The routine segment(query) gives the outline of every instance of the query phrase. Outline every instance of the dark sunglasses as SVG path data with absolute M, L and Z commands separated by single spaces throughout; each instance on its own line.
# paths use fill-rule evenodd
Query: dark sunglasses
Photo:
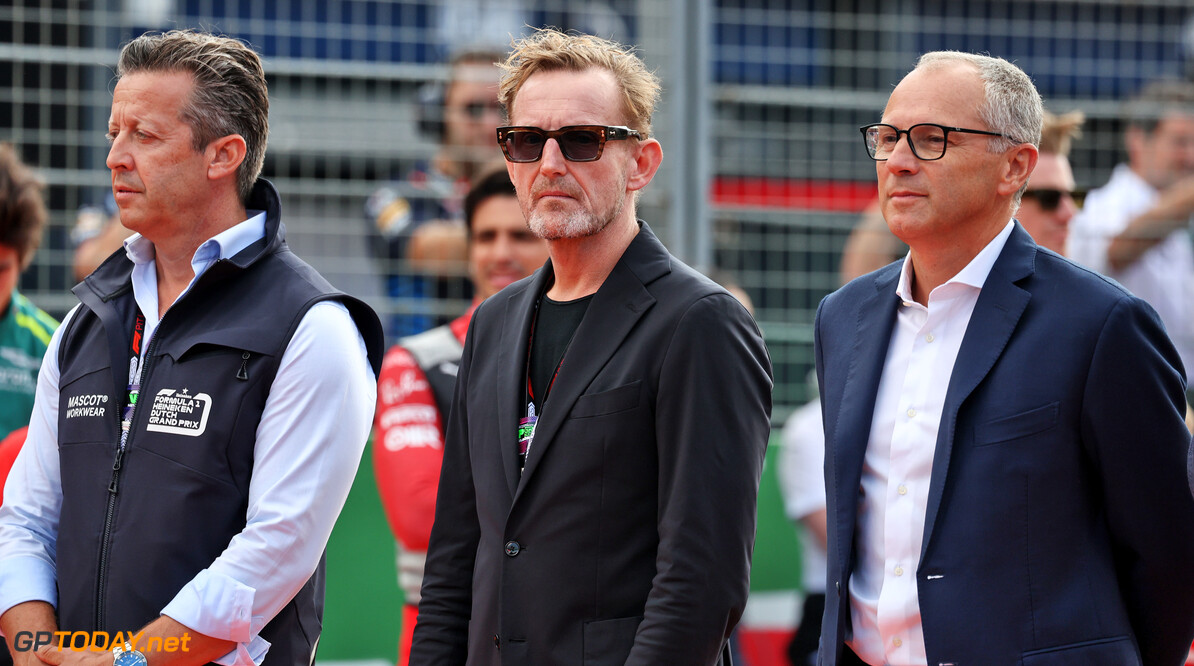
M 555 139 L 565 159 L 574 162 L 596 161 L 601 157 L 606 141 L 643 138 L 639 131 L 624 126 L 574 125 L 551 131 L 531 126 L 504 126 L 496 128 L 497 140 L 507 160 L 516 163 L 536 162 L 541 159 L 543 149 L 548 139 Z
M 1054 212 L 1060 205 L 1064 196 L 1070 196 L 1074 201 L 1076 206 L 1081 208 L 1085 193 L 1078 191 L 1070 191 L 1055 189 L 1030 189 L 1023 192 L 1023 197 L 1036 201 L 1043 211 L 1048 212 Z
M 475 101 L 464 104 L 462 108 L 466 115 L 473 120 L 482 120 L 487 112 L 492 112 L 498 115 L 501 115 L 501 106 L 496 101 L 488 102 L 481 102 Z

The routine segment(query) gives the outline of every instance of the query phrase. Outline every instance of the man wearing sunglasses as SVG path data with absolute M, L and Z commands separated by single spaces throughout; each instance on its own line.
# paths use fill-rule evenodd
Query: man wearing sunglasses
M 1194 248 L 1191 244 L 1190 230 L 1194 217 L 1194 83 L 1172 81 L 1149 84 L 1127 105 L 1126 132 L 1127 163 L 1116 166 L 1107 185 L 1089 192 L 1084 211 L 1074 219 L 1069 247 L 1071 258 L 1116 280 L 1156 308 L 1182 358 L 1187 375 L 1194 366 Z
M 1064 256 L 1070 221 L 1078 211 L 1078 201 L 1075 197 L 1075 182 L 1068 157 L 1072 140 L 1078 135 L 1084 116 L 1079 110 L 1057 116 L 1045 110 L 1037 165 L 1032 173 L 1015 217 L 1037 244 Z
M 953 52 L 927 53 L 893 91 L 879 123 L 862 128 L 865 150 L 875 160 L 880 204 L 888 226 L 910 248 L 906 259 L 853 281 L 822 301 L 816 320 L 815 348 L 826 441 L 828 583 L 820 656 L 825 666 L 959 664 L 1177 664 L 1184 657 L 1194 631 L 1194 505 L 1184 473 L 1190 436 L 1184 425 L 1184 383 L 1177 354 L 1151 307 L 1119 286 L 1038 247 L 1013 217 L 1037 161 L 1043 112 L 1040 97 L 1026 74 L 1003 59 Z
M 550 260 L 541 270 L 484 301 L 475 312 L 459 368 L 410 664 L 714 664 L 728 661 L 727 640 L 745 608 L 756 517 L 756 495 L 769 428 L 771 368 L 762 339 L 750 315 L 732 295 L 671 256 L 647 225 L 635 217 L 635 195 L 651 181 L 663 157 L 649 123 L 660 85 L 638 57 L 620 45 L 589 36 L 542 30 L 517 43 L 505 66 L 500 93 L 511 123 L 496 130 L 524 216 L 533 232 L 548 241 Z
M 419 161 L 399 179 L 377 189 L 366 202 L 365 213 L 371 225 L 371 247 L 381 264 L 387 293 L 396 311 L 387 323 L 387 335 L 393 338 L 418 334 L 438 324 L 446 324 L 453 317 L 437 315 L 431 307 L 431 299 L 454 299 L 462 303 L 472 295 L 472 286 L 463 270 L 467 260 L 468 237 L 463 222 L 463 199 L 471 182 L 485 167 L 501 158 L 493 143 L 493 129 L 502 120 L 497 98 L 497 81 L 499 73 L 494 63 L 505 54 L 484 49 L 461 51 L 451 59 L 448 82 L 431 84 L 421 92 L 418 106 L 419 128 L 439 146 L 432 159 Z

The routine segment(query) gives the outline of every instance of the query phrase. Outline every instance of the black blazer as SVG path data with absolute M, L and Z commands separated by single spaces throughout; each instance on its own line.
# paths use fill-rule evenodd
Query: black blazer
M 1174 666 L 1182 662 L 1194 634 L 1194 503 L 1182 473 L 1191 438 L 1183 423 L 1185 384 L 1180 360 L 1153 309 L 1117 284 L 1037 246 L 1017 223 L 980 293 L 950 378 L 933 461 L 921 557 L 916 573 L 928 664 L 1117 665 Z M 822 636 L 822 664 L 838 664 L 841 645 L 850 635 L 848 583 L 855 560 L 854 537 L 861 473 L 878 386 L 900 300 L 895 294 L 901 261 L 850 283 L 821 302 L 816 325 L 817 364 L 826 433 L 826 479 L 829 534 L 828 589 Z
M 756 518 L 756 498 L 769 428 L 771 366 L 760 334 L 744 307 L 717 285 L 672 257 L 645 224 L 588 306 L 541 414 L 524 473 L 517 471 L 516 432 L 523 405 L 528 334 L 533 307 L 551 277 L 551 263 L 484 302 L 475 313 L 466 342 L 451 415 L 411 663 L 488 665 L 715 664 L 745 607 Z

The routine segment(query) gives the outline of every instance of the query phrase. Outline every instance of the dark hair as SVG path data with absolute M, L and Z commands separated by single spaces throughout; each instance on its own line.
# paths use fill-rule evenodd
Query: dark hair
M 516 197 L 516 191 L 504 166 L 500 166 L 483 171 L 473 182 L 464 199 L 464 213 L 466 226 L 471 237 L 474 216 L 477 209 L 485 200 L 495 196 L 505 196 Z
M 130 41 L 121 51 L 117 67 L 117 78 L 139 72 L 183 72 L 192 75 L 194 85 L 190 98 L 184 106 L 181 119 L 192 128 L 194 150 L 200 151 L 217 138 L 239 134 L 246 142 L 246 155 L 237 172 L 237 186 L 242 202 L 246 201 L 262 168 L 268 133 L 268 91 L 260 58 L 251 48 L 236 39 L 188 30 L 173 30 L 165 33 L 147 33 Z
M 0 146 L 0 244 L 17 249 L 21 268 L 27 267 L 40 243 L 42 232 L 47 216 L 47 212 L 42 196 L 43 184 L 33 171 L 21 162 L 13 146 L 4 142 Z

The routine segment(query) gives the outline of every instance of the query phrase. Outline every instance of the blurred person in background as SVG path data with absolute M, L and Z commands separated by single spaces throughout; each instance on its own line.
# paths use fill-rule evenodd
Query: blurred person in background
M 881 211 L 878 198 L 865 208 L 855 225 L 843 248 L 839 274 L 843 284 L 856 277 L 878 269 L 905 254 L 908 248 L 888 227 Z
M 447 84 L 430 84 L 420 91 L 419 128 L 439 143 L 437 153 L 428 161 L 418 163 L 398 180 L 380 187 L 366 200 L 365 211 L 372 228 L 374 252 L 382 262 L 388 296 L 398 311 L 387 323 L 387 335 L 395 338 L 419 333 L 446 322 L 448 318 L 436 314 L 430 299 L 469 299 L 472 288 L 466 274 L 468 238 L 463 223 L 463 197 L 484 164 L 500 161 L 501 155 L 492 138 L 502 116 L 497 97 L 499 70 L 495 64 L 505 56 L 499 50 L 465 50 L 452 59 Z
M 469 274 L 474 287 L 474 302 L 467 312 L 450 323 L 400 340 L 385 356 L 380 374 L 373 447 L 374 467 L 382 503 L 396 540 L 398 580 L 404 596 L 397 666 L 408 664 L 429 537 L 431 532 L 442 459 L 444 432 L 468 325 L 477 304 L 542 266 L 548 257 L 546 242 L 532 234 L 525 222 L 508 173 L 500 164 L 497 169 L 482 174 L 464 198 L 464 217 L 469 239 Z
M 1088 193 L 1083 209 L 1072 221 L 1068 249 L 1070 258 L 1112 278 L 1149 303 L 1158 313 L 1180 354 L 1187 378 L 1194 367 L 1194 247 L 1191 243 L 1191 217 L 1194 212 L 1194 83 L 1183 81 L 1159 81 L 1148 84 L 1127 105 L 1125 140 L 1128 162 L 1117 166 L 1107 184 Z
M 1072 139 L 1079 137 L 1084 115 L 1080 110 L 1058 115 L 1045 111 L 1037 165 L 1031 175 L 1016 215 L 1017 219 L 1037 244 L 1064 256 L 1070 221 L 1079 210 L 1075 196 L 1075 183 L 1069 157 Z
M 777 475 L 787 517 L 797 524 L 800 544 L 803 599 L 801 605 L 797 630 L 788 646 L 788 660 L 794 666 L 810 666 L 816 662 L 825 601 L 827 522 L 824 469 L 825 443 L 821 402 L 817 396 L 816 373 L 809 372 L 808 389 L 813 398 L 793 412 L 784 423 L 778 460 Z M 839 273 L 842 284 L 883 267 L 902 256 L 908 248 L 887 228 L 877 201 L 864 210 L 844 248 Z
M 132 231 L 124 227 L 120 222 L 119 212 L 109 191 L 102 205 L 87 205 L 80 208 L 70 234 L 70 239 L 75 248 L 72 257 L 73 274 L 76 281 L 81 281 L 113 253 L 122 250 L 124 240 L 132 235 Z
M 45 350 L 57 325 L 55 320 L 30 302 L 17 288 L 20 275 L 30 264 L 40 243 L 47 213 L 42 196 L 43 185 L 34 172 L 22 163 L 12 145 L 0 143 L 0 440 L 13 431 L 28 425 L 34 402 L 38 373 Z
M 21 272 L 29 266 L 40 243 L 47 213 L 42 196 L 43 183 L 20 159 L 12 145 L 4 143 L 0 145 L 0 441 L 0 504 L 5 479 L 23 443 L 34 403 L 38 373 L 45 350 L 57 325 L 56 321 L 18 291 L 17 286 Z M 12 663 L 4 639 L 0 637 L 0 664 Z

